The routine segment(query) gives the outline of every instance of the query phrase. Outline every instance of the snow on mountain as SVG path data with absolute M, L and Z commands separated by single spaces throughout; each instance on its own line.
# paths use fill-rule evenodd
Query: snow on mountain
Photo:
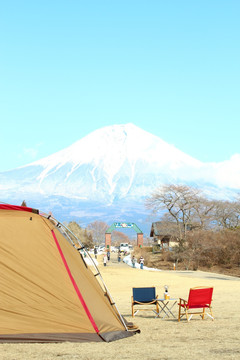
M 6 172 L 0 173 L 0 199 L 13 198 L 17 196 L 22 199 L 40 197 L 47 199 L 51 198 L 54 203 L 58 198 L 73 199 L 80 201 L 109 205 L 122 201 L 128 204 L 125 209 L 131 204 L 141 203 L 144 197 L 148 195 L 159 185 L 169 183 L 183 183 L 198 186 L 204 189 L 209 193 L 227 194 L 240 189 L 240 154 L 234 154 L 230 160 L 219 163 L 203 163 L 189 156 L 156 136 L 145 131 L 132 124 L 115 125 L 102 128 L 91 133 L 65 149 L 28 165 Z
M 168 144 L 159 138 L 131 124 L 126 125 L 115 125 L 97 130 L 65 149 L 38 161 L 8 173 L 12 181 L 7 181 L 6 190 L 16 186 L 14 182 L 15 175 L 24 190 L 34 190 L 44 194 L 55 194 L 86 199 L 91 198 L 113 201 L 115 197 L 136 196 L 148 194 L 149 189 L 156 181 L 163 182 L 174 181 L 178 179 L 195 179 L 197 170 L 203 165 L 198 161 L 178 150 L 173 146 Z M 24 178 L 19 179 L 22 173 Z

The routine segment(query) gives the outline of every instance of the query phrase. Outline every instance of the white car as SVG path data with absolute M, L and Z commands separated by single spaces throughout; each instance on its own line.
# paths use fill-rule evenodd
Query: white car
M 129 244 L 127 243 L 121 243 L 119 248 L 120 252 L 124 252 L 129 253 L 130 251 Z

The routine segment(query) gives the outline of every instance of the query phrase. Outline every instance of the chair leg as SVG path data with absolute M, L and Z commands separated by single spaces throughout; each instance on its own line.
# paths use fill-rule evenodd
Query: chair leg
M 209 310 L 211 315 L 207 314 L 208 316 L 212 318 L 212 322 L 214 319 L 211 306 L 210 305 Z
M 181 314 L 181 306 L 179 304 L 179 311 L 178 318 L 178 322 L 180 322 Z
M 159 305 L 157 301 L 156 306 L 156 311 L 158 315 L 159 313 Z
M 202 319 L 203 320 L 204 320 L 205 312 L 205 308 L 203 308 Z

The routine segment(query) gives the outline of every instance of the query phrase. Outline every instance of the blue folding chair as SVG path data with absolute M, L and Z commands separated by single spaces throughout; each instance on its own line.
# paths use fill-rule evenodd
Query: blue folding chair
M 146 311 L 150 310 L 154 312 L 154 313 L 158 315 L 159 313 L 159 305 L 157 299 L 158 299 L 158 295 L 156 295 L 156 291 L 155 287 L 143 287 L 141 288 L 133 288 L 132 303 L 132 317 L 134 317 L 137 313 L 137 312 L 141 310 Z M 138 309 L 134 310 L 134 306 L 141 306 L 141 308 L 136 308 Z M 153 307 L 148 308 L 149 305 L 155 305 L 154 309 Z

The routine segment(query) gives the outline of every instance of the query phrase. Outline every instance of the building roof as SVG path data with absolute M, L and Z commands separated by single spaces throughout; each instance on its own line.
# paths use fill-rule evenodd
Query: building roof
M 171 233 L 170 235 L 168 230 L 167 232 L 166 223 L 161 221 L 156 221 L 158 222 L 153 222 L 151 228 L 150 233 L 150 237 L 159 236 L 164 236 L 168 235 L 171 236 Z

